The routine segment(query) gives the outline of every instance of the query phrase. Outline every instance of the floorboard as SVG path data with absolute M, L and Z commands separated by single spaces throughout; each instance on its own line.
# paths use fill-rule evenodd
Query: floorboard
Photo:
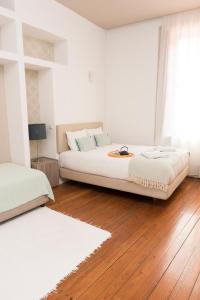
M 48 203 L 49 207 L 81 220 L 100 227 L 112 233 L 112 238 L 105 242 L 102 247 L 85 262 L 81 264 L 77 272 L 72 274 L 60 284 L 57 290 L 49 296 L 47 300 L 98 300 L 113 299 L 117 300 L 152 299 L 171 299 L 181 300 L 190 299 L 195 300 L 200 298 L 200 253 L 199 249 L 200 241 L 200 180 L 187 178 L 168 201 L 159 201 L 155 202 L 150 198 L 136 195 L 73 182 L 68 182 L 54 189 L 56 203 Z

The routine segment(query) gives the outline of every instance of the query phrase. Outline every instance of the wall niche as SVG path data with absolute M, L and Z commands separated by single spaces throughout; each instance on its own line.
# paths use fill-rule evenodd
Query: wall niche
M 32 57 L 38 59 L 65 65 L 67 64 L 67 41 L 64 39 L 45 31 L 33 27 L 27 24 L 23 24 L 22 28 L 23 30 L 23 39 L 24 55 L 28 57 Z
M 37 68 L 33 66 L 32 68 L 26 66 L 25 70 L 26 84 L 27 109 L 28 121 L 29 124 L 40 123 L 45 123 L 47 131 L 47 139 L 39 141 L 39 156 L 54 157 L 55 149 L 55 130 L 53 110 L 53 93 L 52 86 L 53 88 L 52 79 L 52 69 L 45 69 Z M 33 159 L 37 157 L 37 141 L 29 141 L 30 149 L 30 158 Z

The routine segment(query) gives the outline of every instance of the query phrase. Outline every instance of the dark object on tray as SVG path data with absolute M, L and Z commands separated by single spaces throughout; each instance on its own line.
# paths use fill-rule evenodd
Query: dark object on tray
M 120 155 L 129 155 L 128 148 L 127 146 L 123 146 L 123 148 L 122 146 L 119 152 Z

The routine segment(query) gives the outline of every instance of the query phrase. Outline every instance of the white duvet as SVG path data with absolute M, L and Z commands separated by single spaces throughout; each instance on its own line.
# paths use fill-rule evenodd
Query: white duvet
M 107 153 L 113 150 L 120 149 L 122 145 L 113 144 L 111 145 L 102 147 L 98 147 L 97 149 L 86 152 L 72 151 L 67 151 L 60 154 L 60 167 L 67 168 L 76 171 L 108 177 L 112 178 L 128 180 L 129 174 L 129 163 L 131 158 L 113 158 L 108 156 Z M 175 152 L 171 152 L 167 153 L 169 161 L 172 171 L 168 180 L 168 185 L 188 164 L 188 153 L 183 150 L 178 150 Z M 154 147 L 146 146 L 129 146 L 129 152 L 132 152 L 136 155 L 147 151 L 151 151 Z

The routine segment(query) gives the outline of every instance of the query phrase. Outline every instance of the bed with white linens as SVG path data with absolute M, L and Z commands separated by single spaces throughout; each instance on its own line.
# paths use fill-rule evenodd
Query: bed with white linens
M 101 147 L 96 147 L 96 149 L 84 152 L 78 151 L 73 151 L 69 149 L 68 143 L 66 135 L 66 131 L 73 131 L 90 128 L 97 128 L 102 125 L 101 121 L 96 123 L 62 125 L 57 125 L 57 145 L 59 154 L 60 168 L 60 174 L 62 178 L 88 183 L 119 190 L 143 195 L 165 200 L 169 198 L 174 191 L 181 183 L 188 174 L 188 162 L 189 156 L 187 151 L 178 149 L 173 152 L 166 152 L 166 158 L 154 159 L 146 159 L 140 155 L 143 153 L 147 153 L 153 151 L 155 147 L 149 146 L 128 145 L 129 151 L 130 152 L 134 153 L 134 157 L 118 158 L 109 157 L 108 153 L 116 149 L 120 149 L 121 145 L 117 144 L 113 144 Z M 132 165 L 134 174 L 134 168 L 140 167 L 142 163 L 144 164 L 143 171 L 146 175 L 150 170 L 152 178 L 157 167 L 158 174 L 162 173 L 165 180 L 164 188 L 156 185 L 148 186 L 130 178 L 130 166 Z

